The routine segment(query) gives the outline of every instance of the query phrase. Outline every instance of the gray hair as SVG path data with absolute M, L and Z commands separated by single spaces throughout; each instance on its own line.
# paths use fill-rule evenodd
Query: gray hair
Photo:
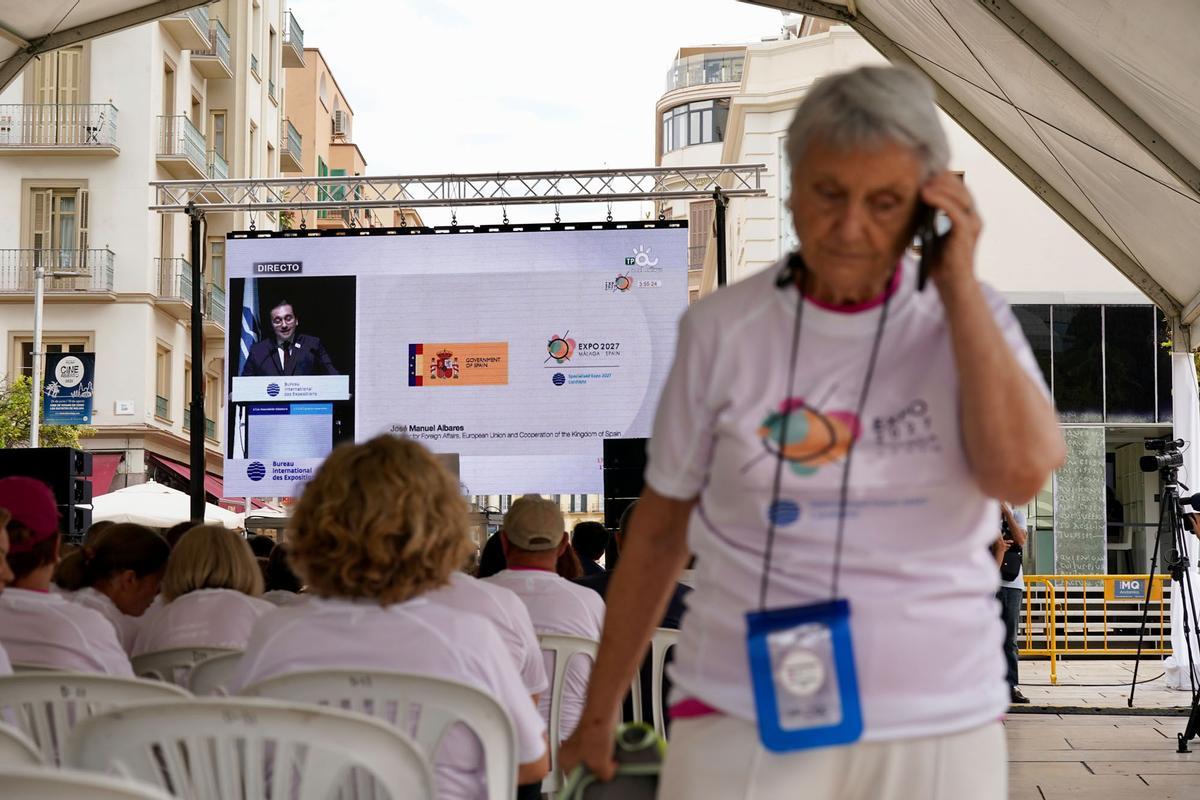
M 949 162 L 949 144 L 936 112 L 934 91 L 931 82 L 911 69 L 887 66 L 864 66 L 856 69 L 825 76 L 814 83 L 800 103 L 787 134 L 786 151 L 793 170 L 813 140 L 821 140 L 837 147 L 869 147 L 890 141 L 915 150 L 922 164 L 922 180 L 947 169 Z

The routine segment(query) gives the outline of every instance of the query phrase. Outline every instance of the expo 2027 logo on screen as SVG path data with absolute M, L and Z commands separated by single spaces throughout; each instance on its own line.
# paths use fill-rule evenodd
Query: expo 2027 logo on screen
M 624 293 L 629 291 L 633 286 L 633 281 L 631 275 L 627 274 L 618 274 L 614 279 L 605 283 L 605 287 L 606 291 Z
M 554 335 L 547 341 L 547 348 L 548 356 L 543 363 L 548 362 L 552 359 L 558 364 L 562 364 L 571 359 L 575 352 L 576 348 L 576 340 L 569 338 L 569 330 L 561 335 Z
M 262 480 L 266 475 L 266 469 L 263 463 L 258 461 L 253 461 L 246 467 L 246 473 L 250 480 L 257 482 Z

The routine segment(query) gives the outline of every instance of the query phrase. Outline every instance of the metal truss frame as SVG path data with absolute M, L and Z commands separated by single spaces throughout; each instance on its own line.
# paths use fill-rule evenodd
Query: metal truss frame
M 508 173 L 444 174 L 418 176 L 328 176 L 291 178 L 151 181 L 156 194 L 151 210 L 162 212 L 269 211 L 322 209 L 455 207 L 668 200 L 710 197 L 718 190 L 726 197 L 766 196 L 761 181 L 765 164 Z

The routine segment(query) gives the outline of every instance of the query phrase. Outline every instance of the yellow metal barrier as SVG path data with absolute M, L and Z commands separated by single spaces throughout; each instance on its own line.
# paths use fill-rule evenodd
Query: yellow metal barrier
M 1136 642 L 1125 646 L 1109 639 L 1113 620 L 1110 616 L 1110 605 L 1123 606 L 1137 613 L 1123 615 L 1123 621 L 1134 627 L 1140 625 L 1149 575 L 1025 575 L 1025 604 L 1024 647 L 1019 649 L 1020 656 L 1047 657 L 1050 664 L 1050 682 L 1057 683 L 1057 659 L 1062 656 L 1095 655 L 1133 655 L 1137 653 Z M 1170 576 L 1155 575 L 1150 598 L 1150 604 L 1157 604 L 1157 614 L 1150 612 L 1149 621 L 1157 623 L 1157 635 L 1148 637 L 1141 651 L 1143 655 L 1163 655 L 1171 653 L 1167 623 L 1167 602 L 1164 598 L 1164 583 Z M 1034 613 L 1035 595 L 1040 593 L 1041 635 L 1037 636 L 1037 624 Z M 1100 630 L 1096 631 L 1094 618 L 1098 613 Z M 1035 639 L 1040 639 L 1042 647 L 1035 646 Z

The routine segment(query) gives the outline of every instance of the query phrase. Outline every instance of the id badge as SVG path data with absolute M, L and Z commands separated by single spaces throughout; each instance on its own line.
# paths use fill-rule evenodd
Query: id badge
M 761 742 L 771 751 L 784 752 L 851 743 L 858 740 L 862 732 L 862 718 L 849 623 L 850 607 L 846 599 L 816 604 L 747 613 L 747 646 Z

